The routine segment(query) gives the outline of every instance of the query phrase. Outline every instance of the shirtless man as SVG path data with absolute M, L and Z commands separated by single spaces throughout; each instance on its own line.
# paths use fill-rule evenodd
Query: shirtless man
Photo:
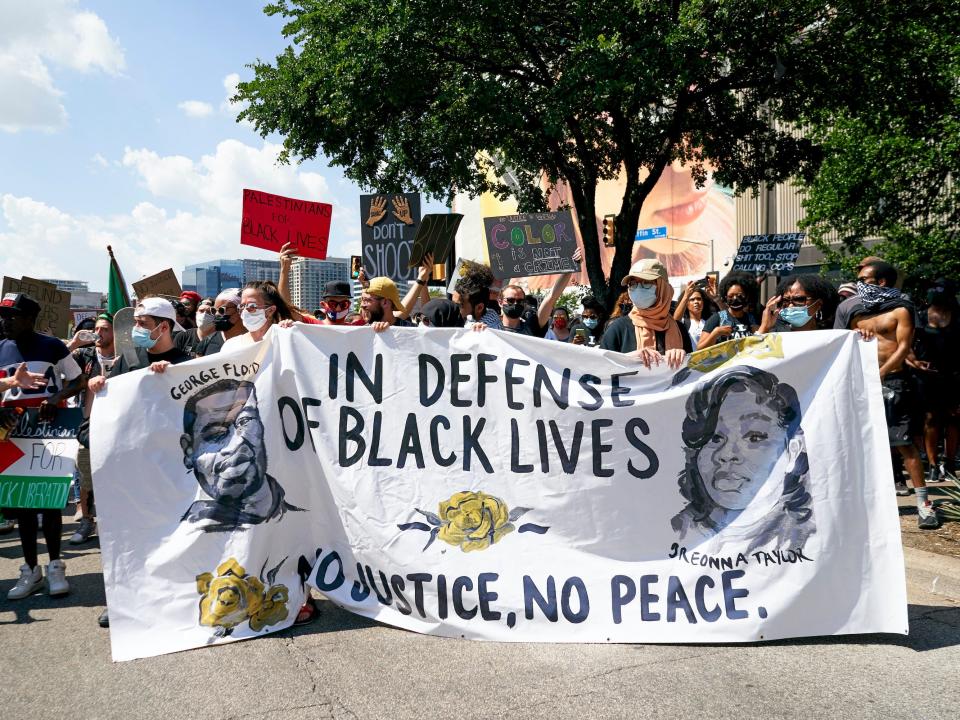
M 918 524 L 920 529 L 937 529 L 939 520 L 928 498 L 919 451 L 913 443 L 918 416 L 912 384 L 907 372 L 906 361 L 912 347 L 914 327 L 914 309 L 896 288 L 897 272 L 894 267 L 879 259 L 861 265 L 858 274 L 856 303 L 850 308 L 847 329 L 860 331 L 862 335 L 875 337 L 878 345 L 878 356 L 890 446 L 898 449 L 916 494 L 918 509 Z

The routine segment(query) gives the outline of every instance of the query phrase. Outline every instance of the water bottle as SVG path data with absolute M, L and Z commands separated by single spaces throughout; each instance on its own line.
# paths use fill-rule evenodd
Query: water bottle
M 96 332 L 88 330 L 82 330 L 77 333 L 77 338 L 81 341 L 87 343 L 95 343 L 98 338 L 98 336 Z

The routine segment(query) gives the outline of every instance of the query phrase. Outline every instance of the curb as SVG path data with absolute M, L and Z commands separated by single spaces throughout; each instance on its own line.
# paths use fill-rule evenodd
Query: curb
M 960 559 L 909 547 L 903 547 L 905 566 L 908 582 L 916 584 L 933 594 L 960 601 Z

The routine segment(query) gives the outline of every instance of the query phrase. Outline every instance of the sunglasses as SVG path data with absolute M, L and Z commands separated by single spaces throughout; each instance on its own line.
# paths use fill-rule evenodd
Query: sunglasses
M 779 307 L 798 306 L 805 306 L 813 299 L 807 296 L 794 296 L 790 297 L 782 297 L 779 302 Z
M 747 299 L 745 295 L 738 294 L 736 295 L 731 295 L 726 297 L 726 302 L 729 303 L 740 301 L 746 303 Z
M 645 288 L 656 286 L 656 281 L 632 280 L 627 283 L 627 288 L 630 289 L 637 287 L 637 286 Z
M 338 301 L 323 300 L 323 303 L 327 306 L 335 310 L 342 310 L 348 308 L 350 305 L 350 300 Z
M 230 307 L 229 305 L 224 305 L 219 308 L 215 309 L 211 309 L 211 313 L 222 316 L 227 315 Z
M 512 306 L 524 303 L 524 299 L 508 298 L 502 298 L 502 304 Z
M 270 306 L 260 306 L 255 302 L 249 302 L 244 304 L 240 305 L 239 309 L 248 311 L 249 312 L 253 312 L 260 309 L 265 309 Z

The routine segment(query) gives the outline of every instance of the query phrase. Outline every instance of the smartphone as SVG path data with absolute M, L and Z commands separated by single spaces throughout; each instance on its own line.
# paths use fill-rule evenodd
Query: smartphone
M 351 276 L 350 274 L 351 279 L 358 279 L 359 277 L 362 264 L 361 256 L 353 255 L 351 257 Z
M 588 333 L 586 328 L 580 327 L 581 328 L 576 328 L 574 334 L 578 337 L 586 338 Z
M 706 274 L 706 280 L 708 284 L 708 289 L 711 295 L 716 295 L 719 281 L 719 271 L 712 271 L 707 273 Z

